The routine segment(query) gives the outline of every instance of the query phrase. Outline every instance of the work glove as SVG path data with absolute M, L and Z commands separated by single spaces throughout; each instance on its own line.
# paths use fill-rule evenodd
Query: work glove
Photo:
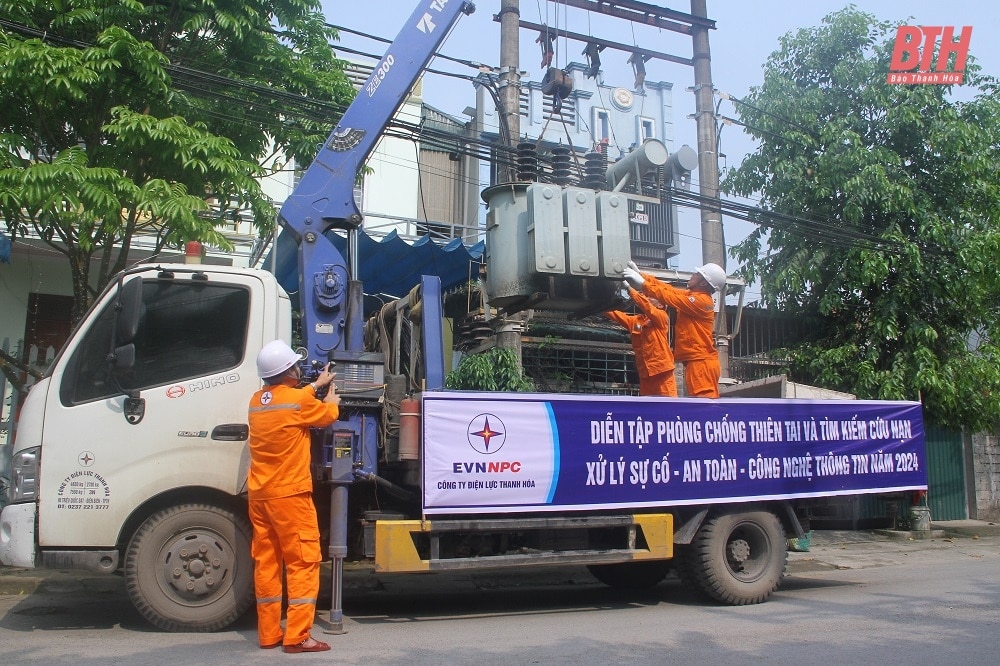
M 631 260 L 625 270 L 624 268 L 623 274 L 626 281 L 634 288 L 641 291 L 645 281 L 636 265 Z

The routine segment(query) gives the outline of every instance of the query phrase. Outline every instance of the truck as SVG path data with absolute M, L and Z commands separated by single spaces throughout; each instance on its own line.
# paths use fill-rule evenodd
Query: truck
M 332 571 L 331 628 L 342 627 L 342 580 L 345 563 L 359 563 L 386 574 L 571 564 L 585 565 L 605 584 L 630 588 L 655 586 L 670 572 L 726 605 L 760 603 L 770 596 L 785 575 L 787 536 L 804 536 L 800 508 L 818 498 L 927 489 L 926 460 L 919 402 L 750 398 L 697 399 L 543 393 L 497 393 L 445 390 L 445 313 L 440 279 L 428 274 L 408 295 L 365 317 L 356 248 L 362 217 L 353 197 L 354 175 L 447 32 L 473 5 L 459 0 L 421 0 L 282 208 L 279 221 L 297 248 L 303 365 L 307 371 L 333 360 L 342 402 L 339 422 L 313 433 L 314 494 Z M 248 398 L 261 386 L 254 369 L 256 352 L 271 339 L 293 340 L 293 302 L 271 273 L 253 269 L 187 264 L 146 264 L 123 271 L 99 297 L 23 404 L 13 450 L 11 500 L 0 515 L 0 562 L 21 567 L 76 569 L 123 575 L 131 603 L 156 627 L 170 631 L 214 631 L 230 625 L 253 605 L 251 529 L 246 513 Z M 581 186 L 566 182 L 501 182 L 487 190 L 487 292 L 501 311 L 541 306 L 569 314 L 606 308 L 618 290 L 629 256 L 628 203 L 620 185 L 662 162 L 649 149 Z M 346 237 L 346 254 L 329 239 Z

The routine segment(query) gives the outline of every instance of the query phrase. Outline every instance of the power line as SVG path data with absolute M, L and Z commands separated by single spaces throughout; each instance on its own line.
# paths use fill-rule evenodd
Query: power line
M 485 69 L 496 70 L 497 68 L 474 61 L 452 57 L 441 53 L 436 53 L 434 57 L 453 62 L 468 67 L 481 70 Z M 393 44 L 392 40 L 349 28 L 332 24 L 326 23 L 325 26 L 344 32 L 387 44 Z M 338 46 L 334 48 L 359 55 L 365 55 L 379 61 L 382 56 L 380 55 L 367 54 L 363 52 L 350 50 L 342 46 Z
M 260 105 L 242 95 L 226 92 L 230 90 L 255 93 L 262 101 L 281 103 L 280 116 L 320 123 L 330 123 L 330 119 L 343 114 L 347 107 L 341 104 L 317 99 L 272 87 L 176 64 L 169 64 L 164 67 L 172 76 L 177 87 L 207 99 L 216 99 L 250 112 L 245 117 L 260 126 L 275 129 L 289 126 L 260 110 Z M 674 202 L 681 206 L 699 209 L 707 206 L 717 208 L 722 214 L 767 228 L 793 232 L 825 243 L 842 247 L 897 248 L 899 243 L 842 223 L 798 217 L 766 210 L 733 201 L 704 197 L 685 190 L 673 190 Z M 517 164 L 515 151 L 475 137 L 461 136 L 396 119 L 391 121 L 386 135 L 413 140 L 419 140 L 426 145 L 506 166 Z M 0 18 L 0 27 L 79 48 L 93 46 L 83 42 L 65 38 Z M 814 132 L 776 114 L 766 112 L 729 95 L 724 97 L 794 126 L 812 136 L 817 136 Z M 232 120 L 232 116 L 210 109 L 201 108 L 199 112 L 219 120 Z M 434 72 L 475 82 L 475 77 L 446 72 Z M 485 67 L 471 61 L 447 58 L 452 61 L 476 68 Z M 388 41 L 358 31 L 344 30 L 382 41 Z M 935 248 L 921 247 L 927 251 L 940 251 Z M 473 182 L 471 176 L 463 182 Z M 452 178 L 441 173 L 441 178 Z
M 780 115 L 757 107 L 741 99 L 724 92 L 718 90 L 717 94 L 723 99 L 728 100 L 737 105 L 741 105 L 773 118 L 792 127 L 794 127 L 802 131 L 818 141 L 820 140 L 820 136 L 818 132 L 812 129 L 806 127 L 792 120 Z
M 675 189 L 672 194 L 674 202 L 679 205 L 700 208 L 711 207 L 723 214 L 768 228 L 797 233 L 808 239 L 844 248 L 866 247 L 870 249 L 893 250 L 903 248 L 903 242 L 887 238 L 841 221 L 808 219 L 765 209 L 719 198 L 706 197 L 689 191 Z M 947 254 L 941 249 L 911 240 L 924 252 L 932 254 Z

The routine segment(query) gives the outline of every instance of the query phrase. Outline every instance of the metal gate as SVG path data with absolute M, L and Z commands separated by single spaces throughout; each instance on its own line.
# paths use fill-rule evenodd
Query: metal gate
M 925 432 L 928 471 L 928 502 L 933 520 L 962 520 L 968 517 L 963 441 L 961 431 L 926 425 Z

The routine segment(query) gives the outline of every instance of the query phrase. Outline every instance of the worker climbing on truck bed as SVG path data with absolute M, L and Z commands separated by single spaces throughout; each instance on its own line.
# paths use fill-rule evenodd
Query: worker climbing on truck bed
M 335 375 L 326 367 L 315 381 L 303 388 L 295 388 L 301 379 L 300 356 L 280 339 L 265 344 L 257 358 L 258 374 L 265 386 L 253 395 L 249 408 L 249 443 L 251 460 L 248 483 L 250 517 L 253 527 L 252 555 L 255 563 L 254 578 L 257 603 L 259 644 L 262 649 L 274 648 L 283 643 L 285 653 L 329 651 L 329 645 L 310 636 L 316 609 L 322 556 L 316 510 L 312 498 L 310 427 L 328 427 L 338 419 L 340 400 L 332 386 L 321 402 L 316 393 L 329 386 Z M 288 611 L 285 632 L 281 630 L 282 584 L 283 573 L 287 578 Z
M 686 394 L 691 397 L 719 398 L 718 383 L 721 373 L 717 350 L 714 341 L 715 307 L 712 294 L 723 289 L 726 283 L 725 271 L 717 264 L 709 263 L 696 268 L 685 289 L 681 289 L 657 280 L 654 276 L 642 273 L 634 262 L 630 262 L 624 273 L 625 279 L 634 287 L 647 295 L 657 299 L 676 311 L 674 357 L 677 362 L 683 364 Z
M 649 298 L 626 284 L 630 296 L 640 312 L 636 314 L 630 314 L 617 310 L 608 311 L 604 313 L 611 320 L 625 327 L 630 333 L 639 379 L 639 394 L 646 396 L 662 396 L 677 397 L 677 389 L 674 374 L 674 356 L 669 344 L 669 317 L 662 302 L 654 298 Z

